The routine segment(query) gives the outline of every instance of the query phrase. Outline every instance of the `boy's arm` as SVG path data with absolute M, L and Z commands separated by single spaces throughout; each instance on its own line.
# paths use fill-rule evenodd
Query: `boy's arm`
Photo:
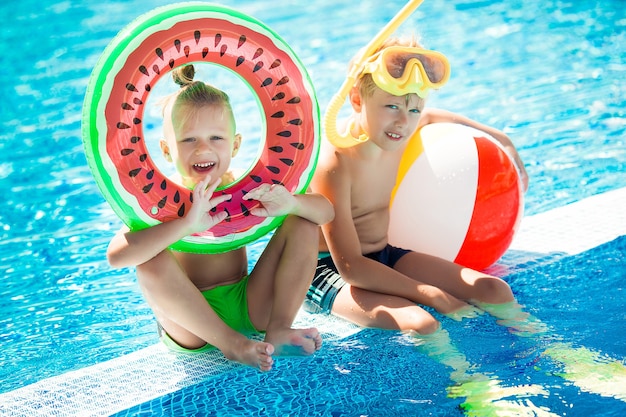
M 318 167 L 312 182 L 313 189 L 325 195 L 332 203 L 335 209 L 335 216 L 333 220 L 322 226 L 323 234 L 332 257 L 343 279 L 352 286 L 375 292 L 397 296 L 409 299 L 415 302 L 433 307 L 443 314 L 448 314 L 467 305 L 441 289 L 417 281 L 387 266 L 362 255 L 361 246 L 352 215 L 351 204 L 349 174 L 336 167 Z
M 431 108 L 425 108 L 422 113 L 418 126 L 420 128 L 428 124 L 445 122 L 461 124 L 480 130 L 490 135 L 500 142 L 507 152 L 513 159 L 519 171 L 523 186 L 524 192 L 527 191 L 529 179 L 522 160 L 510 138 L 503 132 L 493 127 L 483 124 L 464 116 L 446 110 Z
M 251 209 L 253 215 L 265 217 L 274 217 L 286 215 L 296 215 L 319 225 L 329 222 L 334 216 L 334 211 L 332 206 L 328 200 L 322 195 L 313 193 L 300 194 L 292 195 L 284 186 L 264 184 L 248 192 L 243 199 L 252 200 L 256 200 L 260 202 L 261 206 Z
M 107 249 L 107 258 L 111 266 L 117 268 L 140 265 L 151 259 L 171 245 L 186 236 L 209 229 L 226 218 L 227 213 L 219 211 L 212 216 L 209 212 L 212 208 L 229 199 L 231 195 L 222 195 L 212 198 L 212 193 L 220 183 L 220 179 L 210 183 L 210 176 L 197 184 L 193 192 L 193 199 L 194 203 L 185 217 L 156 225 L 142 230 L 134 231 L 123 229 L 114 236 Z

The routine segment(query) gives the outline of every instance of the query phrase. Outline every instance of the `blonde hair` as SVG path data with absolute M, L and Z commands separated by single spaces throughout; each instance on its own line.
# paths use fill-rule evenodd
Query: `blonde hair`
M 174 69 L 172 72 L 173 81 L 180 86 L 180 89 L 163 100 L 162 107 L 164 111 L 168 105 L 172 105 L 172 114 L 175 108 L 182 106 L 188 107 L 190 111 L 184 113 L 181 120 L 176 121 L 185 124 L 188 119 L 195 114 L 194 109 L 198 109 L 207 106 L 223 107 L 227 112 L 230 117 L 233 129 L 236 130 L 234 115 L 229 96 L 223 91 L 213 86 L 202 81 L 194 81 L 195 71 L 194 65 L 190 64 Z

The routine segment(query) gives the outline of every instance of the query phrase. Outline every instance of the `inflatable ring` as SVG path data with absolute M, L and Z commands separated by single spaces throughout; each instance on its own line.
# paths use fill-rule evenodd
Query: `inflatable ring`
M 280 225 L 284 218 L 264 218 L 251 215 L 250 211 L 258 202 L 242 200 L 242 196 L 261 183 L 281 184 L 294 193 L 305 192 L 314 170 L 319 152 L 320 124 L 319 110 L 311 81 L 304 67 L 289 46 L 275 33 L 261 22 L 229 8 L 200 2 L 189 2 L 160 7 L 138 18 L 121 31 L 107 47 L 95 67 L 90 79 L 83 108 L 83 143 L 90 168 L 102 193 L 115 212 L 131 230 L 138 230 L 184 216 L 192 203 L 192 192 L 168 179 L 155 166 L 147 151 L 142 125 L 144 106 L 151 89 L 160 78 L 179 65 L 207 62 L 230 69 L 242 78 L 256 96 L 265 118 L 265 144 L 255 165 L 238 181 L 220 192 L 233 194 L 232 200 L 222 205 L 229 215 L 226 220 L 203 233 L 187 237 L 171 246 L 174 250 L 202 253 L 217 253 L 236 249 L 263 236 Z

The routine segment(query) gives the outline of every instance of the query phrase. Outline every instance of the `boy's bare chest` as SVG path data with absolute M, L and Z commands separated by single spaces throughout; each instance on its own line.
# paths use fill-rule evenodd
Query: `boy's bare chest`
M 351 194 L 351 203 L 353 213 L 360 216 L 372 211 L 384 210 L 388 208 L 391 194 L 394 186 L 397 173 L 397 164 L 393 161 L 378 161 L 372 164 L 359 164 L 354 166 L 352 171 Z

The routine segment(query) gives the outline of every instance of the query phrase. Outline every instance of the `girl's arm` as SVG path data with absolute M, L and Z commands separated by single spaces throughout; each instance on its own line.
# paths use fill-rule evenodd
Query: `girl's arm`
M 124 228 L 114 236 L 107 249 L 107 258 L 111 266 L 118 268 L 143 264 L 154 257 L 172 244 L 191 234 L 207 230 L 227 217 L 227 212 L 219 211 L 213 216 L 209 212 L 212 208 L 229 199 L 231 195 L 222 195 L 212 198 L 213 191 L 220 185 L 221 178 L 210 184 L 211 177 L 209 176 L 204 180 L 198 183 L 193 191 L 193 199 L 194 203 L 185 217 L 156 225 L 143 230 L 133 231 Z
M 510 138 L 503 132 L 490 126 L 480 123 L 469 118 L 455 113 L 440 109 L 430 108 L 425 108 L 422 112 L 418 126 L 420 128 L 428 124 L 445 122 L 461 124 L 480 130 L 490 135 L 500 142 L 507 152 L 513 159 L 519 171 L 523 186 L 524 192 L 527 192 L 529 179 L 522 160 Z

